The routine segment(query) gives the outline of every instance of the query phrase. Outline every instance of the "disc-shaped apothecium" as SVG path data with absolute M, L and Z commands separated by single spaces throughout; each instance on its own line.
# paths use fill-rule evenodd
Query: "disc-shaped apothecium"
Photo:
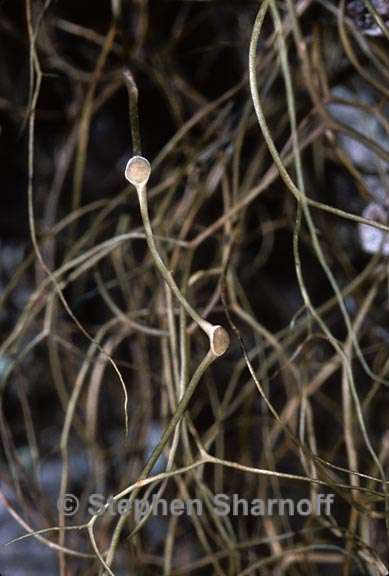
M 151 167 L 149 161 L 145 158 L 141 156 L 133 156 L 128 162 L 125 171 L 125 177 L 130 183 L 136 187 L 146 185 L 151 173 Z
M 229 346 L 230 342 L 230 338 L 228 333 L 221 325 L 217 325 L 213 327 L 212 333 L 210 338 L 210 342 L 212 351 L 215 355 L 220 356 L 224 354 L 227 350 Z

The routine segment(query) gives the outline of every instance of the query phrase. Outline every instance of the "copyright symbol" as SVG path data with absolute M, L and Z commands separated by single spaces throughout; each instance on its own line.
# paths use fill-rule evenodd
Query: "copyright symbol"
M 64 513 L 65 516 L 74 516 L 77 512 L 79 508 L 79 501 L 77 497 L 72 494 L 65 494 L 63 498 L 57 501 L 57 507 L 59 511 Z

